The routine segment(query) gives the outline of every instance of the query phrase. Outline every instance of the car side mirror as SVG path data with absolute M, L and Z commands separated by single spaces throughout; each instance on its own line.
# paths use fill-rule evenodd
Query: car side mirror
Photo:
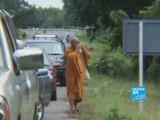
M 48 69 L 44 68 L 40 69 L 39 68 L 36 74 L 38 76 L 44 76 L 48 74 Z
M 20 49 L 16 50 L 13 56 L 14 57 L 14 61 L 16 65 L 16 68 L 19 70 L 35 70 L 41 68 L 43 68 L 44 65 L 43 56 L 42 50 L 38 49 L 34 49 L 30 48 L 31 49 Z

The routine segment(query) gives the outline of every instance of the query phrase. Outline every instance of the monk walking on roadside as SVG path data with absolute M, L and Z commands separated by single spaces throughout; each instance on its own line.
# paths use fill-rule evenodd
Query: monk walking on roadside
M 83 100 L 84 94 L 84 83 L 85 77 L 84 70 L 85 72 L 85 67 L 88 67 L 88 63 L 89 61 L 90 55 L 87 49 L 82 45 L 80 43 L 77 37 L 73 37 L 71 40 L 71 45 L 70 47 L 66 49 L 65 53 L 66 61 L 66 76 L 67 90 L 67 94 L 70 104 L 71 113 L 72 112 L 78 112 L 77 104 Z

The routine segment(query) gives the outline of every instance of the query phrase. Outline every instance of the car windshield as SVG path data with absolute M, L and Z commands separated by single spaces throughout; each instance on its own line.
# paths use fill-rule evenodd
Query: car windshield
M 36 47 L 44 50 L 48 53 L 46 54 L 63 54 L 63 50 L 60 43 L 55 43 L 57 42 L 53 43 L 55 42 L 46 42 L 44 43 L 38 42 L 34 43 L 27 43 L 27 45 L 25 46 L 30 47 Z

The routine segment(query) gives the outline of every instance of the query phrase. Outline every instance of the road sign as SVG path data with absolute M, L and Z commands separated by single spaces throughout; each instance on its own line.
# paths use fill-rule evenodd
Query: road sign
M 143 54 L 146 55 L 160 55 L 160 20 L 150 20 L 152 19 L 144 20 L 136 20 L 138 19 L 130 20 L 128 19 L 123 21 L 123 53 L 126 55 L 137 55 L 139 51 L 139 22 L 142 21 L 143 23 Z
M 136 87 L 132 87 L 131 90 L 131 99 L 132 101 L 136 101 L 145 100 L 146 98 L 146 91 L 145 87 L 140 87 L 134 86 Z

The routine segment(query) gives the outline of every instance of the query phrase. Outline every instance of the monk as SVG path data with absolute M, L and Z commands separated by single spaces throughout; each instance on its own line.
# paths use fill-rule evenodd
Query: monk
M 71 40 L 71 46 L 67 48 L 66 49 L 65 53 L 66 61 L 66 75 L 67 91 L 67 95 L 70 103 L 70 107 L 71 111 L 72 112 L 76 111 L 77 112 L 79 111 L 77 107 L 77 104 L 83 100 L 84 94 L 84 84 L 85 76 L 84 72 L 86 67 L 88 67 L 89 57 L 90 59 L 90 54 L 88 50 L 82 45 L 80 43 L 77 37 L 73 37 Z

